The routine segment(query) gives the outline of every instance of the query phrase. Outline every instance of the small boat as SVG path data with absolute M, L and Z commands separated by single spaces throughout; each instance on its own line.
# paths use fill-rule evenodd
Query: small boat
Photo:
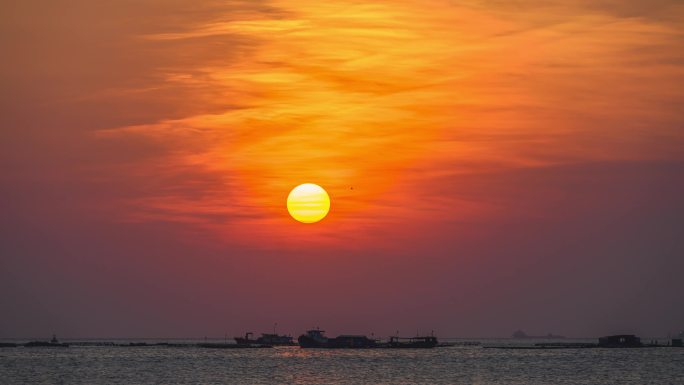
M 280 346 L 293 346 L 297 344 L 293 342 L 293 337 L 284 335 L 262 333 L 260 337 L 256 339 L 252 339 L 253 333 L 249 332 L 243 337 L 234 337 L 234 339 L 238 345 L 257 345 Z
M 548 335 L 538 336 L 533 336 L 527 335 L 524 331 L 520 330 L 518 330 L 512 334 L 512 338 L 517 339 L 564 339 L 567 337 L 560 335 L 555 335 L 551 333 L 546 334 Z
M 343 335 L 333 338 L 329 338 L 324 335 L 324 331 L 317 329 L 307 330 L 306 334 L 301 335 L 298 339 L 300 347 L 305 348 L 350 349 L 348 348 L 357 349 L 375 348 L 384 347 L 377 340 L 371 339 L 363 335 Z
M 607 348 L 637 348 L 645 346 L 641 342 L 640 338 L 634 335 L 614 335 L 610 336 L 600 337 L 599 340 L 598 347 Z
M 26 347 L 69 347 L 69 343 L 61 343 L 57 340 L 56 335 L 53 334 L 53 337 L 50 342 L 46 341 L 32 341 L 25 344 L 23 345 Z
M 390 341 L 387 345 L 388 348 L 433 348 L 439 346 L 437 338 L 433 336 L 406 337 L 405 337 L 392 336 L 394 337 L 390 337 Z
M 196 345 L 201 348 L 222 349 L 233 349 L 254 348 L 272 348 L 271 345 L 242 344 L 224 343 L 201 343 Z

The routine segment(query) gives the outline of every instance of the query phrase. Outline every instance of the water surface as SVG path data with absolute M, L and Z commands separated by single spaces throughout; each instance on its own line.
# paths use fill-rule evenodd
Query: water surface
M 0 384 L 172 384 L 193 383 L 216 384 L 232 383 L 249 384 L 283 383 L 304 384 L 405 384 L 420 383 L 443 384 L 684 384 L 684 348 L 602 349 L 520 350 L 485 349 L 478 346 L 453 347 L 424 350 L 309 350 L 292 347 L 265 349 L 206 349 L 194 347 L 172 347 L 156 346 L 134 347 L 96 346 L 74 346 L 67 348 L 0 348 Z

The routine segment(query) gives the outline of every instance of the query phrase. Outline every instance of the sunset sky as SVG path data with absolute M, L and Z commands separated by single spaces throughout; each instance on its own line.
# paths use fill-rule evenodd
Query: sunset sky
M 276 321 L 280 331 L 297 335 L 312 325 L 336 333 L 411 334 L 434 331 L 439 336 L 508 336 L 519 328 L 531 334 L 553 333 L 579 337 L 626 332 L 658 337 L 684 330 L 684 4 L 678 0 L 583 0 L 568 2 L 476 0 L 276 1 L 200 0 L 31 0 L 0 3 L 0 310 L 0 338 L 57 335 L 68 337 L 204 337 L 269 331 Z M 287 213 L 286 198 L 301 183 L 317 183 L 329 193 L 331 210 L 320 223 L 300 224 Z

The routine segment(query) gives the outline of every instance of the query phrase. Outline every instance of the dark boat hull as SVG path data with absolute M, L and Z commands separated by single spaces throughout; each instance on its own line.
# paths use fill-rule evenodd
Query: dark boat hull
M 428 336 L 426 337 L 415 337 L 409 338 L 391 337 L 390 341 L 387 345 L 388 348 L 403 349 L 428 349 L 438 347 L 439 343 L 436 337 L 432 336 Z
M 220 343 L 201 343 L 196 346 L 203 348 L 220 349 L 235 349 L 256 348 L 273 348 L 269 345 L 248 345 Z
M 378 348 L 383 347 L 376 341 L 363 336 L 340 336 L 335 338 L 331 338 L 324 341 L 317 340 L 305 335 L 301 335 L 298 340 L 300 347 L 305 348 L 334 349 L 361 349 Z
M 33 341 L 25 344 L 23 345 L 26 347 L 69 347 L 69 343 L 59 343 L 40 341 Z
M 250 339 L 249 334 L 245 337 L 233 337 L 237 344 L 242 345 L 257 345 L 280 346 L 294 346 L 297 344 L 293 342 L 292 337 L 288 336 L 273 334 L 264 334 L 260 337 L 256 339 Z
M 436 337 L 432 336 L 402 338 L 397 336 L 391 337 L 389 342 L 381 342 L 377 340 L 368 338 L 364 335 L 343 335 L 333 338 L 328 338 L 324 336 L 323 331 L 317 329 L 307 331 L 307 333 L 302 335 L 298 338 L 299 345 L 303 348 L 338 349 L 358 349 L 381 348 L 410 349 L 426 349 L 438 346 L 438 341 Z
M 438 344 L 429 343 L 425 343 L 421 342 L 422 343 L 406 343 L 392 344 L 388 344 L 387 348 L 400 349 L 427 349 L 434 348 L 438 346 Z

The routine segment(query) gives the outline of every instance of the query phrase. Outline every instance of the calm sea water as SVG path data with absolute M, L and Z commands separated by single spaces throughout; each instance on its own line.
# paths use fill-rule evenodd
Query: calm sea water
M 605 349 L 515 350 L 485 349 L 481 347 L 453 347 L 422 350 L 309 350 L 296 347 L 226 350 L 189 347 L 126 347 L 74 346 L 67 348 L 0 348 L 0 384 L 180 384 L 191 383 L 214 384 L 261 384 L 278 383 L 301 384 L 591 384 L 684 384 L 684 348 Z

